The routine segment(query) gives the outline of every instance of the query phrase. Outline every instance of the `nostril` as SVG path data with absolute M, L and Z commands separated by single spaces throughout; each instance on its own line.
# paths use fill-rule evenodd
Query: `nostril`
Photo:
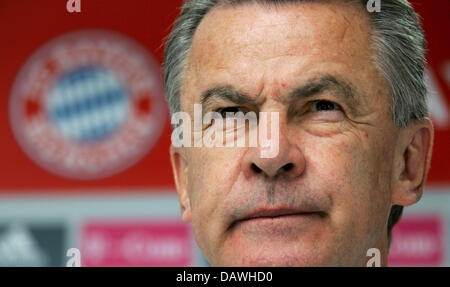
M 254 172 L 256 173 L 260 173 L 262 171 L 258 166 L 253 163 L 252 163 L 251 167 Z
M 287 164 L 282 167 L 285 172 L 286 170 L 286 172 L 292 169 L 293 169 L 294 165 L 291 163 L 289 163 Z

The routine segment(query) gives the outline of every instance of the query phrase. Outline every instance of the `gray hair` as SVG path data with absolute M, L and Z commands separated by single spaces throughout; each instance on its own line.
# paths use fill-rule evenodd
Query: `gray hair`
M 426 42 L 419 18 L 407 0 L 381 0 L 381 12 L 367 12 L 372 28 L 371 35 L 374 51 L 373 60 L 389 84 L 392 96 L 391 112 L 394 123 L 399 127 L 406 127 L 411 120 L 419 120 L 428 116 L 428 110 L 426 98 L 426 87 L 424 81 L 424 73 L 426 46 Z M 180 93 L 186 61 L 193 39 L 195 31 L 206 14 L 213 8 L 220 5 L 236 5 L 248 2 L 262 4 L 279 4 L 303 2 L 310 2 L 315 0 L 191 0 L 184 3 L 179 17 L 176 21 L 166 43 L 163 68 L 165 72 L 165 91 L 171 114 L 180 111 Z M 388 241 L 391 241 L 391 230 L 400 218 L 403 210 L 402 206 L 394 205 L 391 209 L 388 224 Z M 353 0 L 352 2 L 360 3 L 366 9 L 368 0 Z

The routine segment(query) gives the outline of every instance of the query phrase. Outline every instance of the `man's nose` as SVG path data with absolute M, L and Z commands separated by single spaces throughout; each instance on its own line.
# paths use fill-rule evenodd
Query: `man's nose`
M 291 142 L 288 136 L 288 132 L 286 128 L 279 130 L 279 149 L 278 153 L 275 157 L 269 158 L 261 157 L 260 147 L 253 148 L 249 148 L 244 156 L 242 164 L 244 175 L 248 178 L 261 175 L 273 178 L 279 176 L 287 177 L 291 179 L 299 176 L 304 172 L 305 166 L 305 160 L 304 155 L 295 143 Z

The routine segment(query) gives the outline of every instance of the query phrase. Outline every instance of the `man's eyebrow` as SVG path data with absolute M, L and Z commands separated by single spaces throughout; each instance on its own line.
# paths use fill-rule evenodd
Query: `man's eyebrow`
M 326 74 L 319 77 L 311 80 L 299 87 L 293 90 L 289 95 L 288 99 L 290 102 L 294 102 L 299 99 L 311 97 L 328 90 L 333 90 L 336 94 L 336 96 L 340 97 L 351 109 L 357 106 L 359 102 L 358 96 L 356 92 L 350 83 L 345 80 L 339 78 L 331 75 Z
M 353 111 L 359 102 L 357 94 L 350 83 L 332 75 L 326 74 L 311 80 L 290 92 L 287 99 L 291 103 L 299 99 L 311 97 L 328 90 L 331 90 L 335 92 L 336 96 L 340 97 L 348 106 Z M 202 106 L 206 109 L 214 101 L 220 100 L 232 103 L 238 105 L 251 105 L 255 106 L 258 104 L 256 100 L 243 93 L 242 93 L 232 86 L 228 85 L 217 85 L 201 93 L 200 99 Z
M 223 86 L 219 85 L 211 88 L 207 90 L 201 94 L 201 104 L 206 107 L 212 102 L 216 100 L 221 100 L 229 102 L 240 105 L 255 105 L 256 101 L 245 94 L 240 92 L 233 87 L 228 85 Z

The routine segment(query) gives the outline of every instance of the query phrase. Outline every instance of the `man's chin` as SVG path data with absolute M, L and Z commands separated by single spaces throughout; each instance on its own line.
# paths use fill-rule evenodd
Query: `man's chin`
M 263 266 L 329 266 L 337 263 L 334 259 L 337 252 L 337 248 L 333 248 L 333 243 L 336 242 L 330 232 L 325 218 L 315 215 L 286 216 L 270 219 L 264 218 L 260 218 L 252 220 L 244 220 L 232 225 L 226 232 L 226 238 L 222 241 L 221 248 L 212 254 L 208 254 L 213 265 L 224 266 L 252 266 L 256 267 Z
M 231 258 L 225 262 L 218 265 L 222 266 L 237 267 L 302 267 L 325 266 L 329 265 L 324 262 L 316 261 L 318 259 L 303 255 L 298 256 L 292 255 L 284 255 L 280 256 L 279 254 L 268 254 L 265 256 L 260 256 L 254 257 L 250 255 L 245 257 L 241 257 Z
M 331 264 L 319 256 L 324 254 L 314 244 L 309 242 L 300 242 L 290 243 L 273 241 L 261 242 L 254 241 L 252 242 L 243 242 L 239 245 L 231 245 L 229 249 L 221 255 L 221 262 L 217 265 L 224 266 L 248 266 L 254 267 L 277 266 L 295 267 L 302 266 L 326 266 Z

